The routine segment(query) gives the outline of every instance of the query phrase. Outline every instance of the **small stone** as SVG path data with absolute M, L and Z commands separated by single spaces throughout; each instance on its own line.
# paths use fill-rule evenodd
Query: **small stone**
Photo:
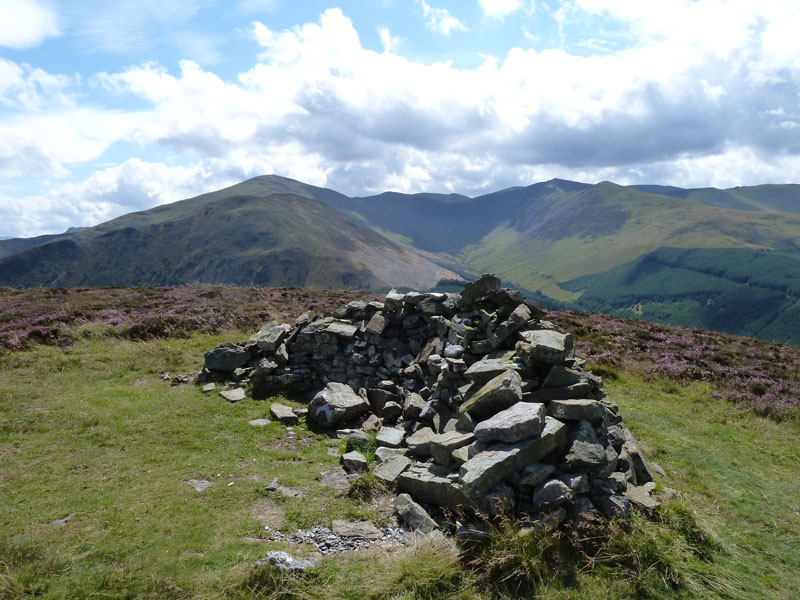
M 260 427 L 264 427 L 270 424 L 271 422 L 270 420 L 263 418 L 259 418 L 261 419 L 255 419 L 248 422 L 249 425 Z
M 294 412 L 291 407 L 285 405 L 280 403 L 275 402 L 270 405 L 270 413 L 273 418 L 285 425 L 294 425 L 300 421 Z
M 650 510 L 655 509 L 659 504 L 657 500 L 650 495 L 650 488 L 643 486 L 638 486 L 628 485 L 623 495 L 633 503 L 645 509 Z
M 383 410 L 381 414 L 384 422 L 392 423 L 396 421 L 401 416 L 403 408 L 398 402 L 390 401 L 383 406 Z
M 309 417 L 318 424 L 328 428 L 332 428 L 344 423 L 355 421 L 370 409 L 369 402 L 355 393 L 351 387 L 345 384 L 334 382 L 329 382 L 324 389 L 315 395 L 309 406 Z
M 536 486 L 545 481 L 551 474 L 555 472 L 555 466 L 547 464 L 534 463 L 526 467 L 521 474 L 520 483 L 522 485 Z
M 321 485 L 332 488 L 340 495 L 347 493 L 350 487 L 350 481 L 347 476 L 347 473 L 340 467 L 335 467 L 331 469 L 320 473 L 320 479 Z
M 372 414 L 363 422 L 361 426 L 363 430 L 368 432 L 373 431 L 377 431 L 380 427 L 380 421 L 376 415 Z
M 464 352 L 464 348 L 460 345 L 454 344 L 448 344 L 444 349 L 444 358 L 456 359 L 461 358 Z
M 378 464 L 385 462 L 394 457 L 399 456 L 405 456 L 408 449 L 402 448 L 378 447 L 375 451 L 375 459 Z
M 595 422 L 603 418 L 606 412 L 605 408 L 601 402 L 589 399 L 573 399 L 569 400 L 551 400 L 547 407 L 547 415 L 562 420 L 570 420 Z
M 466 412 L 479 421 L 486 419 L 522 400 L 521 377 L 516 371 L 508 370 L 489 381 L 482 387 L 466 402 L 459 409 L 460 414 Z
M 251 357 L 250 351 L 243 347 L 229 342 L 226 342 L 215 347 L 204 355 L 204 367 L 209 370 L 227 373 L 232 373 L 235 369 L 243 366 L 247 364 Z
M 358 538 L 370 540 L 375 540 L 381 537 L 381 532 L 373 523 L 366 521 L 353 522 L 342 519 L 334 519 L 331 528 L 334 534 L 343 537 L 354 538 Z
M 430 444 L 435 435 L 434 431 L 429 427 L 423 427 L 409 437 L 405 440 L 410 454 L 421 457 L 426 457 L 431 456 Z
M 255 563 L 255 567 L 259 567 L 270 564 L 282 571 L 295 575 L 301 575 L 310 569 L 316 567 L 317 561 L 315 560 L 295 557 L 283 551 L 269 551 L 266 556 Z
M 557 479 L 551 479 L 536 489 L 533 498 L 533 506 L 536 511 L 557 506 L 571 500 L 575 495 L 568 485 Z
M 220 392 L 220 396 L 222 396 L 227 402 L 234 403 L 243 400 L 245 397 L 245 392 L 244 388 L 239 387 L 229 390 L 224 390 Z
M 202 386 L 202 391 L 205 392 L 210 392 L 215 390 L 216 388 L 216 384 L 212 382 Z
M 572 351 L 572 336 L 548 330 L 534 330 L 532 331 L 523 331 L 519 335 L 522 341 L 517 344 L 517 355 L 525 362 L 530 365 L 537 363 L 544 364 L 559 365 L 565 361 Z
M 349 472 L 364 472 L 368 470 L 368 462 L 364 455 L 357 451 L 351 451 L 342 455 L 341 460 L 345 468 Z

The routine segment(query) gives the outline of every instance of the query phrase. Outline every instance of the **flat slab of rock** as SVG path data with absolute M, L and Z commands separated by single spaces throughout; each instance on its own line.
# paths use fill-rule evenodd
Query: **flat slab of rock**
M 270 407 L 270 412 L 273 418 L 285 425 L 293 425 L 299 422 L 298 416 L 294 412 L 292 408 L 281 403 L 273 402 Z
M 344 537 L 349 537 L 373 540 L 379 538 L 382 534 L 380 530 L 373 524 L 367 521 L 361 521 L 355 522 L 342 519 L 334 519 L 331 528 L 334 534 Z
M 313 559 L 295 557 L 283 551 L 269 551 L 266 556 L 255 563 L 255 567 L 260 567 L 267 564 L 271 564 L 280 570 L 295 575 L 304 574 L 307 570 L 316 566 L 317 561 Z
M 590 399 L 570 399 L 566 400 L 554 400 L 550 401 L 547 407 L 547 415 L 562 420 L 570 420 L 594 422 L 603 418 L 606 412 L 605 408 L 601 402 Z
M 574 492 L 567 484 L 560 480 L 556 479 L 552 479 L 537 488 L 533 496 L 533 508 L 536 510 L 541 510 L 557 506 L 571 500 L 574 496 Z
M 407 453 L 407 449 L 403 448 L 378 447 L 375 451 L 375 459 L 378 464 L 383 463 L 396 456 L 405 456 Z
M 370 409 L 370 403 L 354 392 L 348 385 L 334 382 L 329 382 L 324 389 L 315 395 L 308 408 L 308 415 L 313 421 L 326 428 L 333 428 L 343 423 L 355 421 Z
M 259 349 L 268 352 L 272 352 L 276 351 L 291 330 L 291 326 L 284 323 L 273 322 L 263 327 L 257 334 L 252 337 L 250 341 L 255 343 Z
M 647 509 L 655 509 L 659 504 L 655 498 L 649 494 L 652 488 L 645 486 L 638 486 L 628 485 L 623 495 L 633 503 Z
M 259 419 L 255 419 L 248 422 L 249 425 L 260 427 L 264 427 L 270 424 L 271 422 L 270 420 L 263 418 Z
M 567 442 L 567 426 L 558 420 L 546 417 L 545 427 L 539 436 L 511 444 L 494 444 L 477 453 L 460 467 L 459 477 L 466 493 L 475 497 L 479 497 L 499 483 L 510 474 L 521 471 L 527 466 L 538 461 L 549 453 Z
M 357 476 L 349 477 L 342 467 L 335 467 L 331 469 L 320 473 L 320 481 L 321 485 L 332 488 L 340 495 L 347 493 L 349 491 L 351 483 L 357 478 Z
M 559 365 L 567 359 L 572 350 L 573 343 L 571 335 L 548 330 L 522 331 L 519 335 L 522 341 L 517 346 L 517 354 L 528 364 L 541 363 L 555 365 Z
M 201 388 L 203 392 L 210 392 L 215 390 L 216 389 L 216 385 L 214 382 L 206 384 Z
M 352 339 L 358 330 L 356 326 L 352 324 L 339 321 L 333 321 L 325 330 L 325 332 L 347 339 Z
M 397 480 L 398 491 L 409 494 L 415 501 L 439 506 L 456 511 L 459 507 L 467 505 L 468 501 L 460 485 L 447 477 L 448 473 L 434 465 L 425 465 L 421 464 L 410 467 L 399 476 Z
M 224 398 L 227 401 L 233 403 L 243 400 L 245 397 L 245 392 L 244 388 L 239 387 L 229 390 L 224 390 L 220 392 L 220 396 Z
M 545 425 L 545 406 L 541 403 L 534 403 L 518 402 L 518 403 L 486 420 L 480 422 L 475 426 L 474 435 L 479 441 L 488 442 L 497 441 L 510 443 L 537 436 L 541 433 Z
M 191 486 L 193 488 L 198 492 L 202 492 L 209 488 L 213 485 L 211 481 L 205 480 L 201 480 L 191 479 L 186 481 L 187 485 Z
M 520 369 L 520 365 L 513 361 L 508 359 L 490 358 L 485 358 L 474 363 L 467 370 L 464 375 L 469 380 L 473 382 L 484 383 L 490 380 L 508 370 Z
M 372 473 L 374 477 L 388 483 L 394 482 L 400 475 L 404 471 L 410 466 L 412 461 L 404 455 L 397 455 L 383 462 L 374 468 Z
M 427 533 L 438 529 L 438 525 L 430 516 L 424 508 L 413 500 L 409 494 L 404 493 L 399 495 L 395 498 L 394 505 L 400 516 L 403 520 L 412 530 Z
M 376 442 L 379 447 L 398 448 L 401 446 L 406 433 L 403 429 L 390 427 L 383 427 L 376 436 Z
M 436 463 L 445 466 L 457 463 L 453 456 L 453 452 L 458 449 L 468 445 L 475 441 L 475 435 L 471 433 L 464 433 L 453 430 L 434 436 L 430 442 L 430 451 Z
M 236 368 L 242 367 L 248 363 L 251 357 L 250 351 L 239 345 L 227 342 L 219 345 L 204 354 L 204 367 L 209 370 L 231 373 Z
M 459 412 L 468 413 L 477 421 L 482 421 L 511 406 L 522 400 L 521 377 L 516 371 L 507 370 L 492 379 L 483 386 L 468 400 L 459 408 Z

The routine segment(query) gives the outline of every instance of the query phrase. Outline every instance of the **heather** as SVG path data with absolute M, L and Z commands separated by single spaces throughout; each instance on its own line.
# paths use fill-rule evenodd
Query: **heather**
M 577 353 L 591 361 L 595 371 L 613 377 L 616 369 L 623 368 L 647 375 L 683 382 L 707 383 L 712 397 L 731 402 L 738 408 L 752 410 L 759 414 L 779 419 L 797 417 L 800 400 L 796 394 L 800 381 L 800 350 L 792 346 L 697 329 L 689 329 L 603 315 L 558 311 L 550 314 L 550 318 L 575 335 Z
M 343 301 L 376 297 L 372 293 L 355 291 L 306 290 L 294 287 L 269 288 L 198 285 L 197 286 L 124 288 L 118 287 L 52 288 L 24 290 L 0 289 L 0 348 L 15 350 L 30 348 L 33 343 L 71 345 L 77 338 L 100 334 L 140 340 L 164 337 L 188 336 L 192 332 L 215 333 L 227 330 L 254 330 L 271 319 L 284 320 L 296 317 L 300 312 L 310 309 L 323 311 L 336 309 Z

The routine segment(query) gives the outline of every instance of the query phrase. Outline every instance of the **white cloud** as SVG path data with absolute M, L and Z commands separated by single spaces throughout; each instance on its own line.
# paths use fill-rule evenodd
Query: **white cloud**
M 423 10 L 423 15 L 426 20 L 425 24 L 428 29 L 434 32 L 448 37 L 454 31 L 467 31 L 466 26 L 457 18 L 450 14 L 448 10 L 443 8 L 433 7 L 424 0 L 418 0 Z
M 21 222 L 30 234 L 86 223 L 261 174 L 275 172 L 354 195 L 393 189 L 408 191 L 453 191 L 473 194 L 554 177 L 592 181 L 608 179 L 624 183 L 731 186 L 793 179 L 800 170 L 798 95 L 800 91 L 800 37 L 792 34 L 798 11 L 792 3 L 768 2 L 754 7 L 708 0 L 694 2 L 664 1 L 684 19 L 696 18 L 720 31 L 720 39 L 708 39 L 694 23 L 677 32 L 633 3 L 579 0 L 564 15 L 565 24 L 580 14 L 620 20 L 637 37 L 633 47 L 580 57 L 563 50 L 512 49 L 505 57 L 486 57 L 477 68 L 458 68 L 447 62 L 421 63 L 398 54 L 391 32 L 379 33 L 385 52 L 365 49 L 351 21 L 338 8 L 325 11 L 317 21 L 279 32 L 257 22 L 251 31 L 261 50 L 259 62 L 230 82 L 189 60 L 174 73 L 153 62 L 94 78 L 114 93 L 131 94 L 149 106 L 137 111 L 117 111 L 80 105 L 76 82 L 0 59 L 0 102 L 20 112 L 0 117 L 0 177 L 66 177 L 74 166 L 96 162 L 117 140 L 139 143 L 145 155 L 151 148 L 166 149 L 173 161 L 190 167 L 127 161 L 125 168 L 103 169 L 81 184 L 68 183 L 39 196 L 13 201 L 31 211 Z M 55 200 L 81 197 L 88 198 L 75 212 Z M 45 227 L 51 215 L 59 227 Z
M 38 45 L 46 38 L 59 35 L 60 31 L 58 16 L 49 3 L 38 0 L 0 0 L 0 47 L 4 46 L 17 49 L 29 48 Z
M 397 36 L 392 36 L 388 28 L 383 27 L 379 28 L 378 32 L 384 52 L 389 53 L 396 52 L 402 42 L 402 38 Z
M 494 19 L 502 20 L 509 15 L 523 7 L 523 3 L 522 0 L 479 0 L 479 4 L 484 16 Z

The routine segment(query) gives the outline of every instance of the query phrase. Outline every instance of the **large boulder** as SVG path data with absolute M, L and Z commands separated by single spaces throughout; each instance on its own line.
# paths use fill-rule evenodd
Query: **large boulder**
M 559 365 L 567 359 L 572 351 L 573 346 L 572 335 L 564 334 L 550 330 L 530 330 L 519 333 L 521 341 L 517 343 L 516 350 L 519 357 L 529 365 L 542 364 Z
M 204 354 L 204 367 L 209 370 L 227 373 L 231 373 L 236 369 L 242 367 L 248 363 L 251 358 L 251 354 L 249 350 L 237 344 L 226 342 L 219 345 Z
M 348 385 L 334 382 L 329 382 L 324 389 L 315 395 L 308 408 L 308 418 L 326 428 L 334 428 L 342 424 L 355 421 L 370 409 L 369 402 L 354 392 Z

